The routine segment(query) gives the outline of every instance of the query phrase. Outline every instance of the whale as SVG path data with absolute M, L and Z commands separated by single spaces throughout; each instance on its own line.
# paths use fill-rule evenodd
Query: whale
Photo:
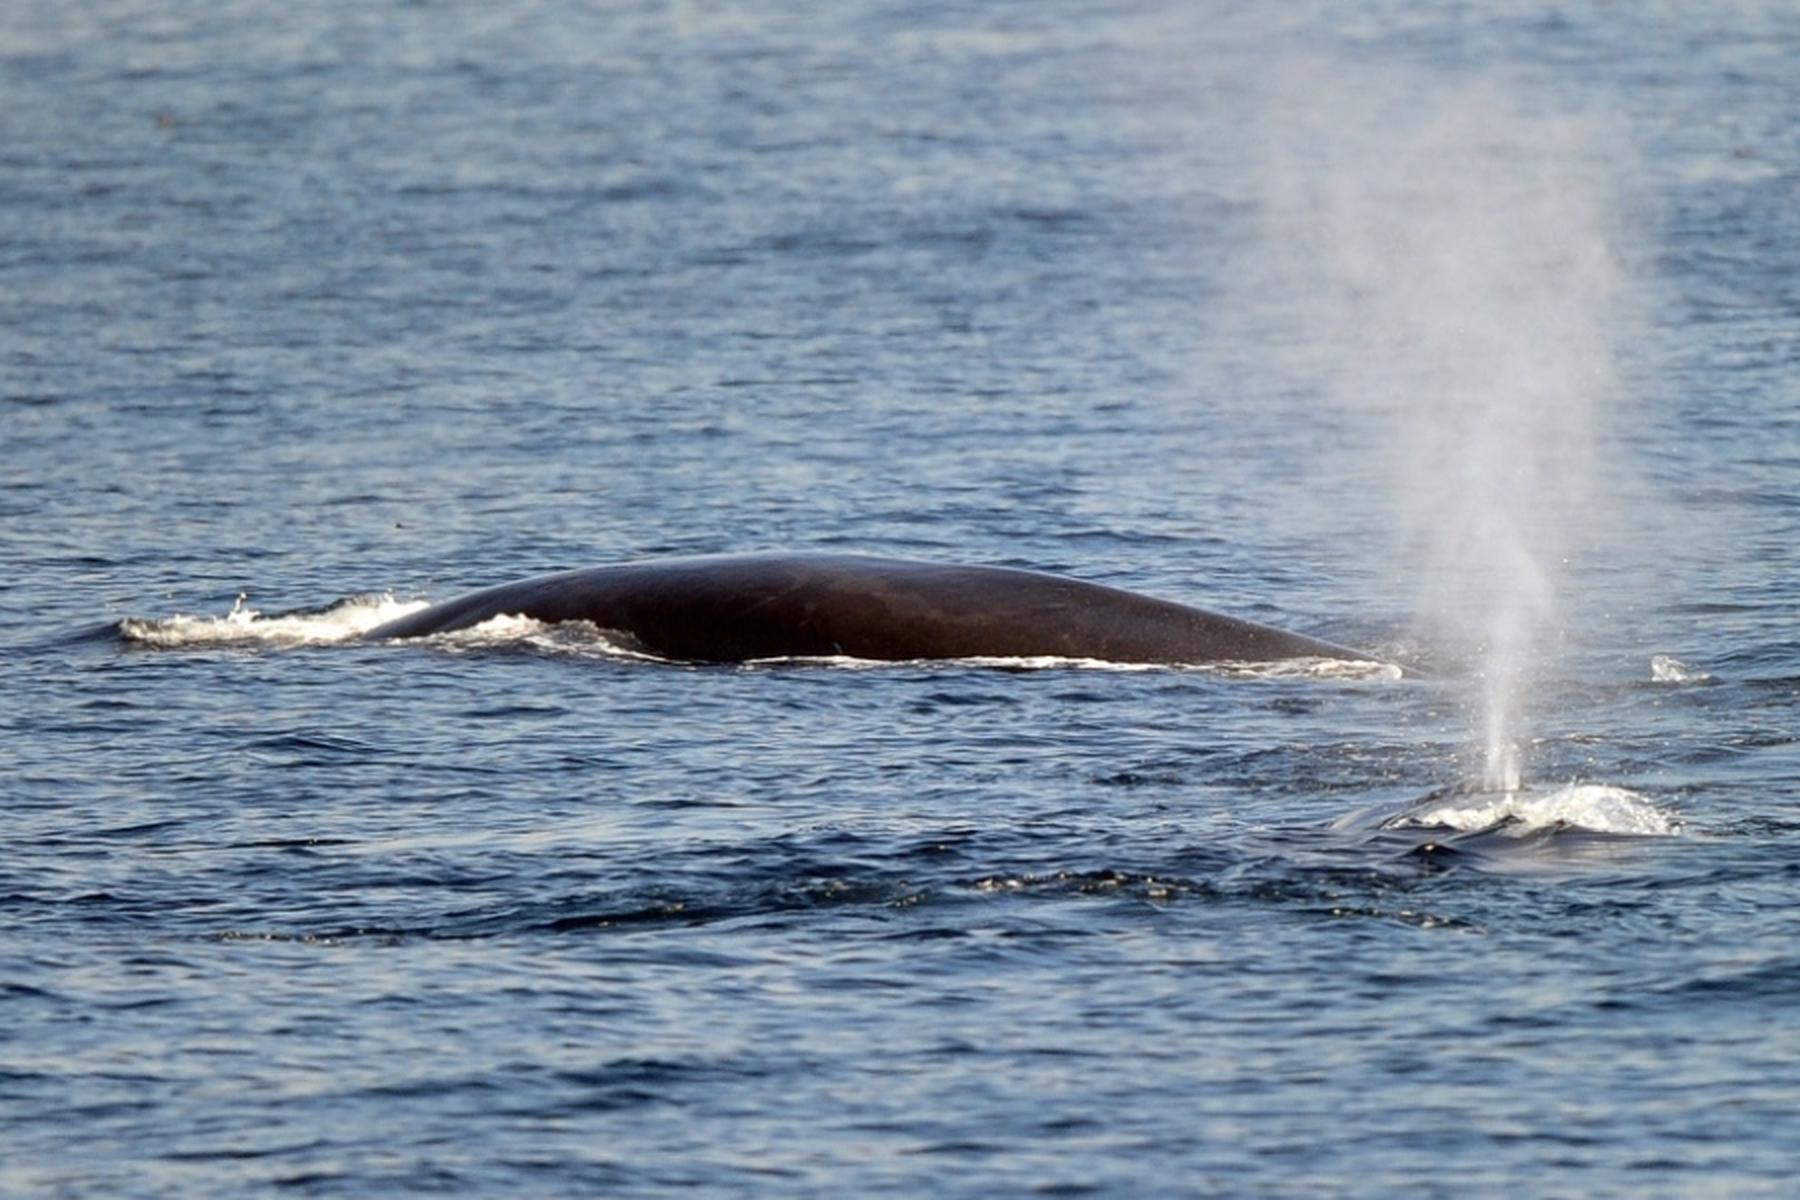
M 1379 662 L 1376 656 L 1285 630 L 1100 584 L 1014 567 L 949 564 L 841 553 L 764 553 L 652 559 L 574 569 L 505 583 L 449 599 L 374 627 L 363 635 L 368 640 L 410 639 L 465 629 L 499 616 L 527 617 L 542 623 L 588 622 L 623 651 L 683 663 L 742 663 L 760 660 L 835 658 L 887 661 L 1048 658 L 1172 666 L 1310 659 Z

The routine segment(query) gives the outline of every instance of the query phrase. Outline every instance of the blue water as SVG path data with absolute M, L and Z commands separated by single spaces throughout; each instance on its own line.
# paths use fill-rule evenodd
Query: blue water
M 0 781 L 0 1194 L 30 1196 L 756 1194 L 1787 1195 L 1800 1138 L 1800 553 L 1800 16 L 1787 4 L 1705 6 L 1119 5 L 149 4 L 12 4 L 0 17 Z M 1515 733 L 1531 791 L 1505 812 L 1447 791 L 1480 765 L 1484 628 L 1420 612 L 1430 585 L 1397 532 L 1389 481 L 1423 466 L 1373 412 L 1334 395 L 1371 357 L 1357 313 L 1395 313 L 1380 260 L 1325 328 L 1270 223 L 1269 150 L 1296 97 L 1330 117 L 1390 88 L 1420 113 L 1464 111 L 1473 85 L 1507 98 L 1468 160 L 1598 170 L 1628 301 L 1582 335 L 1613 367 L 1584 498 L 1554 558 L 1558 620 L 1538 633 Z M 684 666 L 619 659 L 556 629 L 384 646 L 273 620 L 359 596 L 338 617 L 553 569 L 628 558 L 772 548 L 863 551 L 1054 570 L 1227 611 L 1433 666 L 1434 679 L 960 664 Z M 1405 193 L 1396 229 L 1477 226 Z M 1603 137 L 1512 139 L 1572 119 Z M 1430 294 L 1406 311 L 1464 320 Z

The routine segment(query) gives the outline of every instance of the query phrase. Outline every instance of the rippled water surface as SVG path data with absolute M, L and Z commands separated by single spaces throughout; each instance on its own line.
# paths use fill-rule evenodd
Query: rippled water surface
M 0 1193 L 25 1196 L 756 1194 L 1786 1195 L 1800 1133 L 1800 852 L 1800 342 L 1800 22 L 1789 5 L 1649 6 L 1625 21 L 1533 5 L 1170 5 L 254 4 L 22 3 L 0 16 L 0 780 Z M 679 665 L 621 657 L 577 630 L 517 625 L 402 645 L 354 638 L 397 604 L 589 562 L 777 547 L 1031 566 L 1219 609 L 1429 667 L 1423 680 L 1368 673 L 978 663 Z M 1513 723 L 1525 788 L 1476 788 L 1496 635 L 1479 600 L 1542 577 L 1555 615 L 1531 629 Z M 1460 508 L 1555 518 L 1450 611 L 1417 534 Z M 1397 434 L 1438 395 L 1482 395 L 1496 422 L 1450 442 Z M 1546 463 L 1585 486 L 1555 512 L 1515 504 Z M 1515 442 L 1522 420 L 1575 405 L 1585 420 Z M 1614 281 L 1567 231 L 1589 217 Z

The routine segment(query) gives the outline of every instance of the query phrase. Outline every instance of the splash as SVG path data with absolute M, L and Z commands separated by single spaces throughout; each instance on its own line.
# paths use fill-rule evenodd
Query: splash
M 1642 794 L 1624 788 L 1595 784 L 1570 784 L 1550 791 L 1474 791 L 1438 797 L 1386 823 L 1388 827 L 1438 827 L 1464 831 L 1503 829 L 1510 834 L 1521 835 L 1547 829 L 1578 829 L 1592 832 L 1637 836 L 1668 836 L 1679 832 L 1680 823 Z
M 610 633 L 589 621 L 546 622 L 518 614 L 499 614 L 472 626 L 434 634 L 421 640 L 428 645 L 453 652 L 516 648 L 580 658 L 631 659 L 650 661 L 667 661 L 632 648 L 624 636 Z
M 389 594 L 354 596 L 318 610 L 290 612 L 266 616 L 248 605 L 248 596 L 240 593 L 230 613 L 214 617 L 180 614 L 164 618 L 127 618 L 120 622 L 120 636 L 129 643 L 160 648 L 201 647 L 231 645 L 293 646 L 326 644 L 350 640 L 379 625 L 427 606 L 425 601 L 399 601 Z
M 1262 206 L 1267 223 L 1249 278 L 1253 298 L 1281 326 L 1281 362 L 1365 440 L 1359 452 L 1385 466 L 1399 563 L 1420 564 L 1421 608 L 1451 641 L 1467 646 L 1479 663 L 1473 735 L 1483 749 L 1483 784 L 1499 793 L 1518 791 L 1523 712 L 1547 646 L 1566 618 L 1565 569 L 1596 546 L 1607 523 L 1603 434 L 1619 388 L 1615 352 L 1636 321 L 1621 255 L 1621 181 L 1631 174 L 1625 139 L 1607 119 L 1546 109 L 1501 80 L 1455 81 L 1422 73 L 1382 72 L 1314 62 L 1282 77 L 1267 110 Z
M 1659 683 L 1703 683 L 1712 681 L 1713 677 L 1710 673 L 1682 662 L 1670 656 L 1658 654 L 1652 657 L 1650 665 L 1651 681 Z

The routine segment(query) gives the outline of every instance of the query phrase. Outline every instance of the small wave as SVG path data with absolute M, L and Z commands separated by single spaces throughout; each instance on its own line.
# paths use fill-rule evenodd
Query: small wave
M 1404 674 L 1398 666 L 1376 662 L 1310 658 L 1262 662 L 1225 662 L 1210 664 L 1126 662 L 1085 657 L 1044 655 L 1036 656 L 973 656 L 943 659 L 880 660 L 843 655 L 785 656 L 748 660 L 747 666 L 807 665 L 845 669 L 880 669 L 900 666 L 947 665 L 1018 671 L 1079 669 L 1116 672 L 1189 671 L 1233 678 L 1280 679 L 1400 679 Z
M 1681 662 L 1672 656 L 1659 654 L 1652 657 L 1650 664 L 1652 682 L 1661 683 L 1695 683 L 1711 681 L 1713 677 L 1709 673 Z
M 1140 671 L 1168 669 L 1161 664 L 1145 663 L 1124 663 L 1093 659 L 1056 656 L 974 656 L 945 659 L 882 660 L 843 655 L 797 655 L 753 659 L 746 662 L 746 666 L 774 666 L 793 665 L 852 670 L 877 670 L 905 666 L 950 665 L 1020 671 L 1075 668 L 1123 671 Z
M 466 628 L 434 634 L 427 640 L 431 645 L 454 651 L 462 651 L 525 647 L 530 649 L 568 655 L 635 659 L 649 661 L 668 661 L 633 648 L 622 636 L 585 621 L 544 622 L 526 616 L 501 614 Z
M 1072 669 L 1130 672 L 1179 670 L 1221 675 L 1232 678 L 1399 679 L 1403 674 L 1398 666 L 1372 661 L 1306 658 L 1266 662 L 1224 662 L 1213 664 L 1180 664 L 1125 662 L 1070 656 L 972 656 L 948 659 L 885 660 L 846 655 L 788 655 L 749 659 L 737 665 L 751 668 L 797 666 L 851 670 L 887 670 L 908 666 L 963 666 L 1018 671 Z M 428 641 L 433 645 L 457 651 L 523 647 L 555 653 L 656 662 L 675 661 L 637 647 L 629 635 L 584 621 L 545 622 L 519 615 L 498 615 L 471 627 L 433 635 Z
M 1401 680 L 1405 673 L 1398 665 L 1371 660 L 1359 660 L 1318 657 L 1308 657 L 1264 662 L 1227 662 L 1194 668 L 1234 678 L 1281 679 L 1368 680 Z
M 129 643 L 160 648 L 248 645 L 291 646 L 325 644 L 349 640 L 377 626 L 426 607 L 426 600 L 398 601 L 390 593 L 352 596 L 321 609 L 265 615 L 248 605 L 246 595 L 240 593 L 230 613 L 215 617 L 178 614 L 164 618 L 126 618 L 117 625 L 120 636 Z
M 1549 829 L 1578 829 L 1601 833 L 1637 836 L 1668 836 L 1679 832 L 1680 822 L 1642 795 L 1616 786 L 1593 784 L 1571 784 L 1552 790 L 1477 791 L 1438 795 L 1385 823 L 1387 828 L 1424 827 L 1464 831 L 1503 830 L 1509 834 L 1522 835 Z

